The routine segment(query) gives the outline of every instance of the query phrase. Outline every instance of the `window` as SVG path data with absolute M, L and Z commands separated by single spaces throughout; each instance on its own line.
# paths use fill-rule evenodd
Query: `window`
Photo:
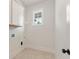
M 43 24 L 43 10 L 40 10 L 33 12 L 33 25 L 39 25 Z

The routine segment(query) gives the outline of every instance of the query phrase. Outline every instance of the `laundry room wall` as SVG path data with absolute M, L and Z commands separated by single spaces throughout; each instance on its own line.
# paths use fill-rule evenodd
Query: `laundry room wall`
M 10 44 L 9 42 L 10 47 L 9 51 L 10 49 L 10 58 L 13 58 L 14 57 L 22 51 L 22 49 L 24 49 L 23 45 L 22 47 L 21 45 L 21 41 L 23 41 L 24 40 L 23 35 L 23 28 L 20 28 L 12 29 L 10 27 L 9 32 L 9 40 Z M 16 36 L 12 37 L 13 33 L 15 35 Z
M 55 43 L 54 36 L 54 22 L 55 24 L 54 20 L 55 21 L 54 17 L 55 19 L 54 11 L 55 13 L 54 8 L 55 10 L 55 6 L 54 2 L 55 4 L 54 0 L 48 0 L 34 4 L 26 6 L 25 11 L 25 18 L 24 25 L 25 23 L 24 28 L 24 38 L 25 36 L 24 44 L 25 48 L 31 48 L 40 50 L 54 53 L 55 44 L 53 43 Z M 41 25 L 32 25 L 33 21 L 33 12 L 36 11 L 41 10 L 39 9 L 43 9 L 43 24 Z

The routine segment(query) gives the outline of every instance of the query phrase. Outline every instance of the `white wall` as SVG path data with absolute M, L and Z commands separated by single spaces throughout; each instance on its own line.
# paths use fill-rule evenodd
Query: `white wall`
M 10 48 L 9 47 L 10 51 L 10 57 L 11 59 L 19 53 L 19 52 L 25 47 L 21 46 L 20 42 L 21 43 L 22 40 L 23 42 L 23 33 L 24 29 L 22 28 L 20 28 L 12 29 L 10 27 L 9 31 L 9 35 L 10 33 L 9 37 L 10 35 L 9 40 L 10 44 L 9 42 Z M 15 34 L 15 37 L 11 37 L 12 34 Z
M 70 46 L 70 35 L 69 37 L 70 33 L 69 35 L 70 31 L 69 32 L 70 27 L 68 26 L 70 26 L 68 22 L 67 24 L 67 18 L 66 13 L 67 15 L 66 10 L 66 8 L 69 3 L 69 0 L 56 0 L 55 3 L 55 16 L 56 22 L 55 20 L 56 32 L 55 30 L 56 34 L 55 44 L 56 46 L 56 55 L 57 59 L 69 59 L 69 55 L 65 54 L 62 53 L 62 49 L 70 49 L 69 44 Z
M 54 9 L 54 0 L 50 0 L 42 2 L 32 5 L 28 6 L 26 6 L 25 13 L 25 22 L 24 20 L 25 24 L 24 29 L 25 34 L 24 32 L 25 39 L 24 42 L 25 48 L 31 48 L 45 51 L 50 52 L 54 52 L 54 47 L 55 49 L 54 42 L 54 22 L 55 24 L 54 19 L 55 21 L 54 16 L 55 16 L 54 13 L 55 12 Z M 32 17 L 33 15 L 33 11 L 36 11 L 40 9 L 43 8 L 44 13 L 43 24 L 44 25 L 36 26 L 32 25 L 32 23 L 33 17 Z

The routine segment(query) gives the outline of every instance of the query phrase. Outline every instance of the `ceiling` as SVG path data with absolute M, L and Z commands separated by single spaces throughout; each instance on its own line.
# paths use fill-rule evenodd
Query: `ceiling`
M 47 1 L 45 0 L 19 0 L 26 5 L 31 5 L 37 3 L 44 1 Z

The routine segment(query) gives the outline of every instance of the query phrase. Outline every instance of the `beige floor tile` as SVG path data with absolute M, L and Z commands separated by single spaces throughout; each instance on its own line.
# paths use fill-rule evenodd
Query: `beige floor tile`
M 55 59 L 54 54 L 46 52 L 41 51 L 28 48 L 29 49 L 25 49 L 21 52 L 15 57 L 12 59 Z

